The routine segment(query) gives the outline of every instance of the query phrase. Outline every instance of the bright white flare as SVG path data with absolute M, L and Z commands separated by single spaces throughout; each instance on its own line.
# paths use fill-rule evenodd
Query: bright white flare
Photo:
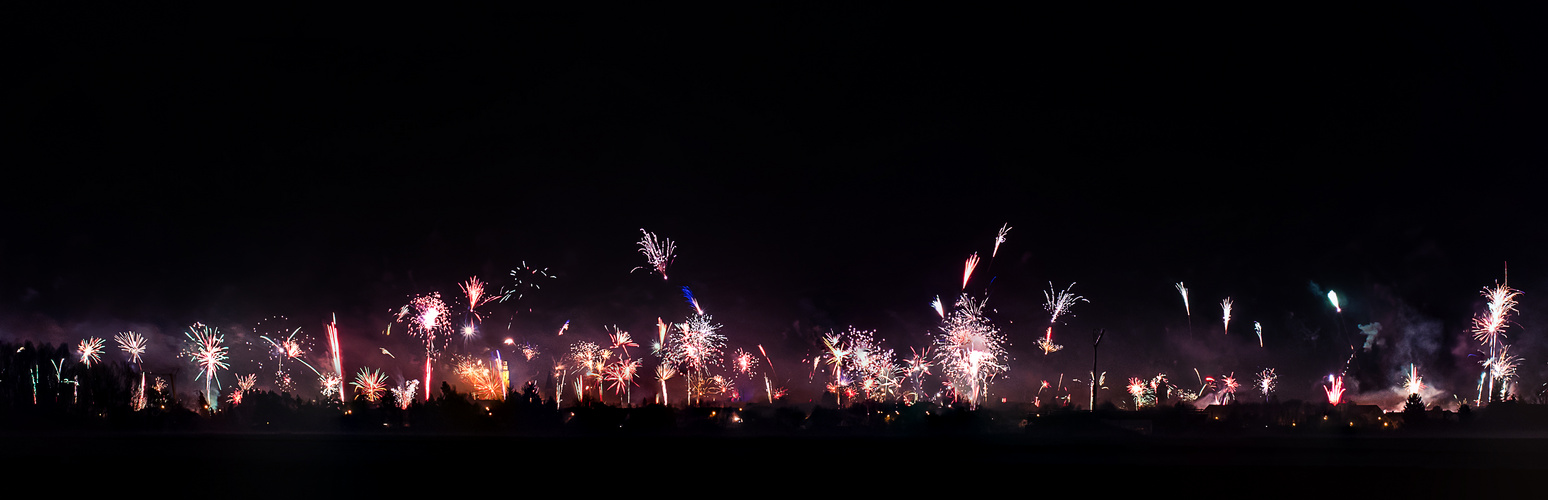
M 89 368 L 94 363 L 100 361 L 100 356 L 103 351 L 104 343 L 105 342 L 102 338 L 93 337 L 81 341 L 78 346 L 78 352 L 80 356 L 81 362 Z
M 1185 313 L 1191 317 L 1191 310 L 1189 306 L 1189 290 L 1185 287 L 1183 282 L 1177 282 L 1175 287 L 1181 295 L 1185 306 Z
M 1221 305 L 1223 312 L 1223 321 L 1226 334 L 1228 334 L 1229 323 L 1231 319 L 1232 299 L 1228 297 L 1221 301 Z
M 146 353 L 146 339 L 136 332 L 130 331 L 120 333 L 114 336 L 115 341 L 119 344 L 121 349 L 130 355 L 130 361 L 134 363 L 140 363 L 142 354 Z

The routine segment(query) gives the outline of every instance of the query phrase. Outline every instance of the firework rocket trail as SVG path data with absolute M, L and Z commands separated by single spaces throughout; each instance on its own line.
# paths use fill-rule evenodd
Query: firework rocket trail
M 972 273 L 976 267 L 980 259 L 975 251 L 966 261 L 963 276 L 963 283 L 962 288 L 964 291 Z
M 1260 343 L 1260 348 L 1264 347 L 1263 346 L 1262 328 L 1260 323 L 1254 320 L 1254 328 L 1256 332 L 1258 339 Z
M 999 231 L 996 237 L 993 252 L 992 251 L 991 260 L 997 256 L 998 247 L 1005 242 L 1010 228 L 1007 222 Z
M 681 289 L 685 299 L 695 310 L 700 315 L 704 315 L 703 311 L 689 287 L 683 286 Z
M 667 281 L 666 271 L 674 256 L 675 244 L 669 239 L 662 238 L 659 243 L 655 234 L 645 231 L 642 227 L 641 231 L 643 236 L 639 243 L 640 247 L 640 253 L 644 254 L 649 265 Z M 645 267 L 638 267 L 630 271 L 642 269 Z
M 934 300 L 930 304 L 933 309 L 937 312 L 940 317 L 944 320 L 946 315 L 941 299 L 937 295 Z
M 1183 282 L 1177 282 L 1175 287 L 1181 295 L 1185 306 L 1185 312 L 1189 316 L 1191 316 L 1191 310 L 1189 306 L 1189 290 L 1185 287 Z
M 1327 297 L 1331 304 L 1335 309 L 1336 313 L 1341 313 L 1341 308 L 1339 302 L 1338 297 L 1335 291 L 1330 290 L 1327 294 Z
M 344 379 L 344 371 L 341 360 L 341 353 L 335 315 L 332 322 L 325 326 L 326 334 L 329 340 L 331 357 L 335 370 L 333 375 L 338 378 L 340 385 Z M 341 403 L 346 402 L 344 391 L 340 389 L 339 394 Z

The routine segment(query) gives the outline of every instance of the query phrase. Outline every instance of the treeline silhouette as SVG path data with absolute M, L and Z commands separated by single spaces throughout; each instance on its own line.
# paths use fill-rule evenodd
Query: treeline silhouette
M 204 405 L 206 395 L 196 390 L 190 399 L 179 398 L 175 383 L 183 373 L 142 373 L 138 366 L 125 362 L 80 363 L 72 346 L 27 343 L 0 343 L 0 431 L 67 430 L 412 433 L 416 432 L 568 434 L 629 433 L 748 433 L 830 435 L 875 434 L 945 434 L 1016 432 L 1037 435 L 1106 435 L 1374 432 L 1450 433 L 1457 432 L 1548 431 L 1548 406 L 1499 401 L 1476 411 L 1463 406 L 1458 413 L 1426 407 L 1414 396 L 1401 412 L 1384 412 L 1375 406 L 1298 401 L 1230 404 L 1199 410 L 1185 404 L 1136 411 L 1121 410 L 1108 403 L 1091 412 L 1072 405 L 988 404 L 975 409 L 934 403 L 858 402 L 840 408 L 832 394 L 816 404 L 793 404 L 788 401 L 673 407 L 654 404 L 623 408 L 589 399 L 566 399 L 563 406 L 541 396 L 553 390 L 528 383 L 497 400 L 479 400 L 443 380 L 428 401 L 417 401 L 401 409 L 389 395 L 377 401 L 302 398 L 294 394 L 257 390 L 244 391 L 240 404 L 222 398 L 214 412 Z M 143 403 L 134 400 L 141 381 L 145 384 Z

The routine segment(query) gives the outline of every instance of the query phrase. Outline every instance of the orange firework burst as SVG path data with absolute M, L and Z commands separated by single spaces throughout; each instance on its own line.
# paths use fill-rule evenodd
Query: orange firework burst
M 457 361 L 455 371 L 462 380 L 472 386 L 475 399 L 488 400 L 501 399 L 503 395 L 503 386 L 500 379 L 495 373 L 482 359 L 468 358 L 462 358 Z

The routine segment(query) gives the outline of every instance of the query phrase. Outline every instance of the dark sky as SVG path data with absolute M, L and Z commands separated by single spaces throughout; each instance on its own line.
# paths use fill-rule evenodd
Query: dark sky
M 1177 7 L 938 11 L 879 6 L 661 11 L 485 12 L 438 15 L 91 12 L 36 13 L 27 41 L 12 49 L 6 96 L 11 181 L 0 202 L 10 221 L 0 237 L 0 339 L 71 342 L 133 328 L 165 338 L 164 364 L 186 325 L 201 320 L 249 341 L 259 320 L 281 314 L 314 337 L 336 312 L 355 366 L 409 364 L 377 354 L 378 346 L 412 354 L 411 340 L 379 335 L 408 296 L 436 291 L 455 297 L 457 282 L 474 275 L 501 286 L 523 261 L 559 276 L 537 294 L 490 308 L 489 345 L 508 335 L 560 350 L 570 337 L 595 340 L 613 323 L 646 338 L 658 316 L 681 320 L 688 312 L 677 287 L 690 285 L 736 347 L 769 346 L 779 369 L 795 373 L 816 332 L 850 325 L 874 330 L 898 351 L 927 344 L 936 324 L 928 301 L 957 295 L 965 257 L 987 254 L 1002 223 L 1014 228 L 991 267 L 986 259 L 968 289 L 988 301 L 1016 359 L 995 395 L 1019 398 L 1038 381 L 1089 370 L 1088 331 L 1108 328 L 1102 351 L 1110 378 L 1168 373 L 1186 388 L 1192 368 L 1219 375 L 1277 367 L 1285 397 L 1317 398 L 1316 381 L 1343 365 L 1327 339 L 1371 321 L 1383 321 L 1385 349 L 1367 357 L 1362 393 L 1395 383 L 1397 366 L 1417 361 L 1444 393 L 1469 394 L 1477 373 L 1462 337 L 1482 303 L 1477 290 L 1500 279 L 1509 260 L 1513 286 L 1525 290 L 1513 341 L 1523 353 L 1523 395 L 1548 380 L 1536 292 L 1547 290 L 1539 198 L 1545 115 L 1542 12 L 1468 7 L 1297 9 Z M 1041 293 L 1050 281 L 1088 297 L 1055 333 L 1069 348 L 1046 358 L 1031 347 L 1047 321 Z M 640 227 L 679 243 L 670 283 L 637 271 Z M 1341 321 L 1312 288 L 1337 290 L 1350 304 Z M 1172 283 L 1193 288 L 1193 340 Z M 1237 305 L 1230 334 L 1221 332 L 1218 301 L 1230 295 Z M 1263 322 L 1268 348 L 1257 348 L 1250 322 Z M 565 339 L 552 336 L 565 319 L 574 322 Z

